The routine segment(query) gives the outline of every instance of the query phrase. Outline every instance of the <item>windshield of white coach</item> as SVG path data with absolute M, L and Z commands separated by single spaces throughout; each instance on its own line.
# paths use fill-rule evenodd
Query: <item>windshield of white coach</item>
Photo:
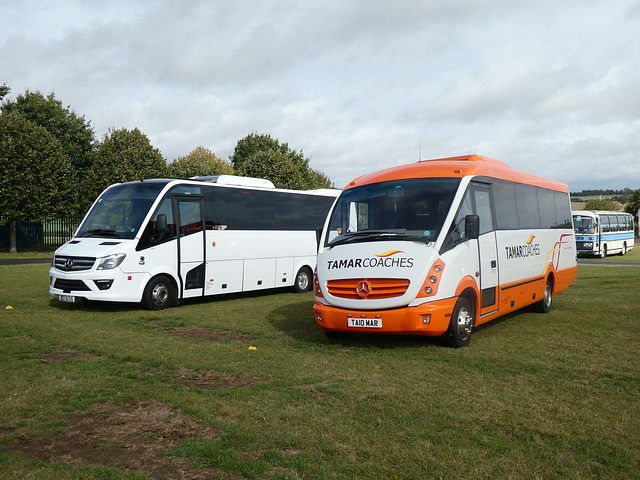
M 596 222 L 595 218 L 589 216 L 579 215 L 573 215 L 575 233 L 584 234 L 595 234 L 596 230 Z
M 414 241 L 433 242 L 440 232 L 460 182 L 459 178 L 421 178 L 396 180 L 367 185 L 344 190 L 338 200 L 332 213 L 325 245 L 331 247 L 338 244 L 392 239 Z
M 77 237 L 98 237 L 128 239 L 133 239 L 139 231 L 141 225 L 151 206 L 166 183 L 149 183 L 138 182 L 114 186 L 103 193 L 83 223 Z

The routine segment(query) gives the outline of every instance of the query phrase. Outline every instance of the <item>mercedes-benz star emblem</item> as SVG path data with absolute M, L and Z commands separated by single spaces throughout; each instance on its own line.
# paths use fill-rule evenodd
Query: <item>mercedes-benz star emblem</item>
M 65 270 L 70 270 L 73 268 L 74 264 L 74 260 L 70 258 L 68 258 L 65 262 L 64 266 Z
M 356 288 L 356 292 L 360 297 L 364 298 L 368 296 L 371 290 L 371 288 L 370 284 L 366 281 L 362 281 L 357 284 Z

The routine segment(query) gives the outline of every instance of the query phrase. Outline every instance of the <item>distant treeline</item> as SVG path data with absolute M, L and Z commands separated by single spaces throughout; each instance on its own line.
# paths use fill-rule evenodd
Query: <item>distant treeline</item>
M 628 187 L 621 190 L 606 189 L 608 190 L 598 189 L 600 190 L 583 190 L 579 192 L 571 192 L 571 197 L 578 196 L 586 196 L 601 195 L 605 196 L 620 195 L 626 195 L 633 194 L 635 191 Z
M 582 197 L 599 197 L 613 200 L 623 205 L 629 202 L 635 191 L 628 187 L 621 190 L 605 189 L 583 190 L 579 192 L 571 192 L 570 194 L 572 201 L 582 201 L 587 198 Z

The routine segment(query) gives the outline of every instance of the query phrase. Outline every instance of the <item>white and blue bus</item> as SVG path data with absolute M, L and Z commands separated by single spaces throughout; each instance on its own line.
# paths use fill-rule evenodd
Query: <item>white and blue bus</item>
M 163 309 L 187 298 L 280 287 L 292 287 L 300 293 L 311 288 L 317 253 L 319 232 L 333 203 L 340 192 L 332 189 L 301 191 L 278 189 L 268 180 L 223 175 L 185 180 L 155 179 L 112 185 L 104 191 L 89 210 L 72 239 L 54 253 L 49 292 L 64 302 L 74 302 L 78 298 L 94 301 L 141 302 L 149 309 Z
M 583 256 L 594 256 L 605 257 L 611 254 L 626 254 L 634 245 L 634 220 L 633 215 L 624 212 L 604 211 L 573 211 L 573 218 L 576 240 L 577 254 Z

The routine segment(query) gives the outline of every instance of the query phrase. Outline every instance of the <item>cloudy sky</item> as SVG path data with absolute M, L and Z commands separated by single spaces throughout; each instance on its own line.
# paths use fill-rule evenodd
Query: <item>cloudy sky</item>
M 90 121 L 99 140 L 111 128 L 139 128 L 169 161 L 203 145 L 220 157 L 228 159 L 238 140 L 253 132 L 268 133 L 311 158 L 311 166 L 326 173 L 339 188 L 361 174 L 422 159 L 477 153 L 504 161 L 516 169 L 564 181 L 573 192 L 588 188 L 640 188 L 640 0 L 385 0 L 233 0 L 76 0 L 0 0 L 0 83 L 11 87 L 10 100 L 27 89 L 54 94 L 59 101 Z

